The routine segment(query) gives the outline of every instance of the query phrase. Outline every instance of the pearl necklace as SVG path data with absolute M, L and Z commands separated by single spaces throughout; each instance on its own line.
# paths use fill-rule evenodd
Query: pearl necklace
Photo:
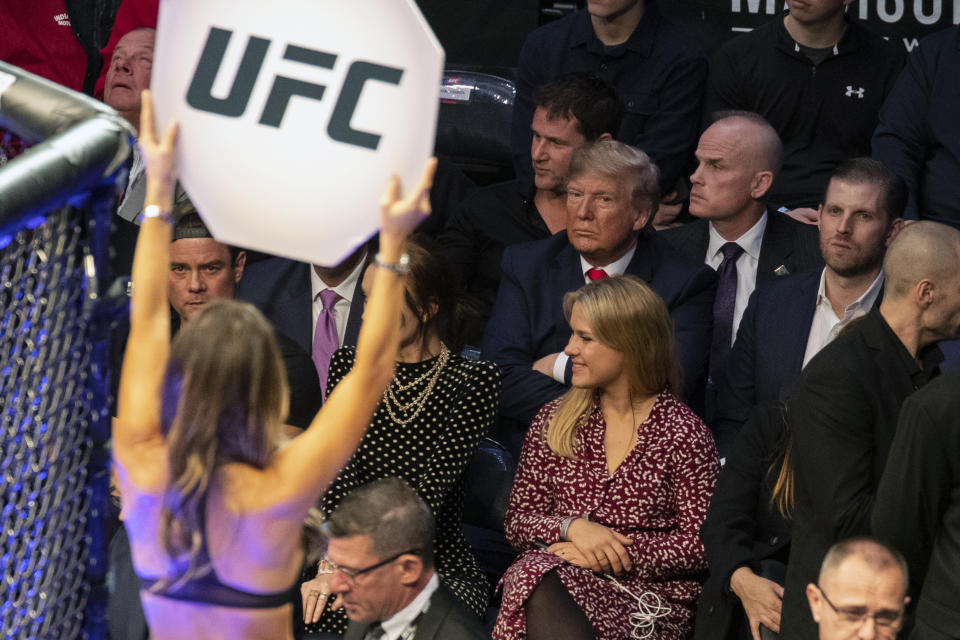
M 431 368 L 409 383 L 399 384 L 395 377 L 384 392 L 382 399 L 384 405 L 391 420 L 398 424 L 405 425 L 413 421 L 421 412 L 436 383 L 443 368 L 449 360 L 450 352 L 446 345 L 441 345 L 441 350 Z M 406 391 L 429 379 L 423 390 L 417 396 L 407 403 L 401 403 L 395 393 Z M 406 414 L 412 409 L 414 410 L 408 417 L 402 418 L 395 413 L 392 404 L 396 406 L 398 413 Z

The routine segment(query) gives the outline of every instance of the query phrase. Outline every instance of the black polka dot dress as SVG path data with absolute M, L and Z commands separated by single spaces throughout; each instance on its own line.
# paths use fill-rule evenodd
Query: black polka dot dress
M 322 499 L 320 509 L 328 515 L 353 488 L 380 478 L 397 476 L 410 484 L 432 509 L 436 520 L 435 565 L 442 582 L 479 617 L 487 607 L 488 585 L 466 543 L 461 530 L 465 471 L 483 436 L 489 431 L 499 407 L 500 387 L 499 372 L 494 364 L 481 361 L 469 361 L 451 353 L 433 387 L 415 418 L 405 424 L 395 422 L 382 399 L 356 452 Z M 393 384 L 396 400 L 403 406 L 423 394 L 432 376 L 426 375 L 437 362 L 437 357 L 417 363 L 397 362 Z M 354 365 L 355 348 L 342 348 L 331 359 L 328 387 L 332 389 Z M 318 624 L 306 629 L 342 632 L 347 624 L 343 612 L 331 612 L 328 608 Z M 392 402 L 390 409 L 399 420 L 405 421 L 417 410 L 414 406 L 404 413 Z

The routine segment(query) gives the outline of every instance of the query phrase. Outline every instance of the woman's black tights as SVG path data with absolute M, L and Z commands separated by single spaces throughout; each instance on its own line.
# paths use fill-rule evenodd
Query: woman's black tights
M 531 640 L 593 640 L 595 636 L 590 622 L 583 611 L 576 603 L 560 579 L 556 572 L 552 570 L 545 575 L 539 584 L 533 591 L 524 604 L 527 638 Z

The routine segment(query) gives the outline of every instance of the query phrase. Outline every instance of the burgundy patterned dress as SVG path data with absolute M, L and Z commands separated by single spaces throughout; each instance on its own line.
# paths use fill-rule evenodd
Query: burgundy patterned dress
M 525 636 L 524 602 L 545 574 L 554 569 L 591 622 L 598 640 L 622 640 L 634 632 L 630 615 L 641 611 L 638 602 L 611 582 L 534 546 L 541 542 L 548 545 L 560 541 L 560 526 L 566 516 L 586 516 L 592 521 L 611 528 L 635 541 L 627 547 L 634 569 L 617 580 L 637 596 L 651 592 L 670 612 L 654 621 L 653 639 L 682 639 L 689 631 L 700 590 L 698 575 L 705 567 L 705 554 L 699 535 L 720 467 L 712 436 L 701 420 L 668 391 L 659 395 L 648 417 L 638 428 L 638 442 L 612 476 L 608 474 L 604 450 L 605 420 L 598 405 L 576 435 L 575 460 L 559 456 L 549 448 L 544 437 L 548 418 L 556 408 L 558 400 L 543 406 L 530 427 L 517 470 L 505 524 L 508 540 L 522 553 L 502 578 L 503 599 L 493 636 L 494 640 L 511 640 Z

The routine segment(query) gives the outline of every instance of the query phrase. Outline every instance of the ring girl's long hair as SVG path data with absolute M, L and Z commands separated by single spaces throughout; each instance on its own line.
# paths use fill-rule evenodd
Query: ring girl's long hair
M 634 398 L 647 397 L 667 389 L 680 394 L 679 379 L 673 323 L 665 304 L 658 294 L 640 279 L 630 275 L 625 275 L 597 280 L 565 295 L 563 302 L 564 314 L 569 322 L 574 304 L 578 304 L 592 331 L 595 339 L 624 355 L 631 394 Z M 572 387 L 562 398 L 557 408 L 548 420 L 546 431 L 547 445 L 558 454 L 573 459 L 577 432 L 594 406 L 596 389 Z
M 258 468 L 265 468 L 280 442 L 282 425 L 288 410 L 288 390 L 285 369 L 270 325 L 253 306 L 229 299 L 222 299 L 211 302 L 179 332 L 173 341 L 162 388 L 161 423 L 168 447 L 168 481 L 161 515 L 160 534 L 162 545 L 173 562 L 175 574 L 157 584 L 157 590 L 173 589 L 209 571 L 210 565 L 201 566 L 198 559 L 205 545 L 205 517 L 206 497 L 213 474 L 219 465 L 236 461 Z

